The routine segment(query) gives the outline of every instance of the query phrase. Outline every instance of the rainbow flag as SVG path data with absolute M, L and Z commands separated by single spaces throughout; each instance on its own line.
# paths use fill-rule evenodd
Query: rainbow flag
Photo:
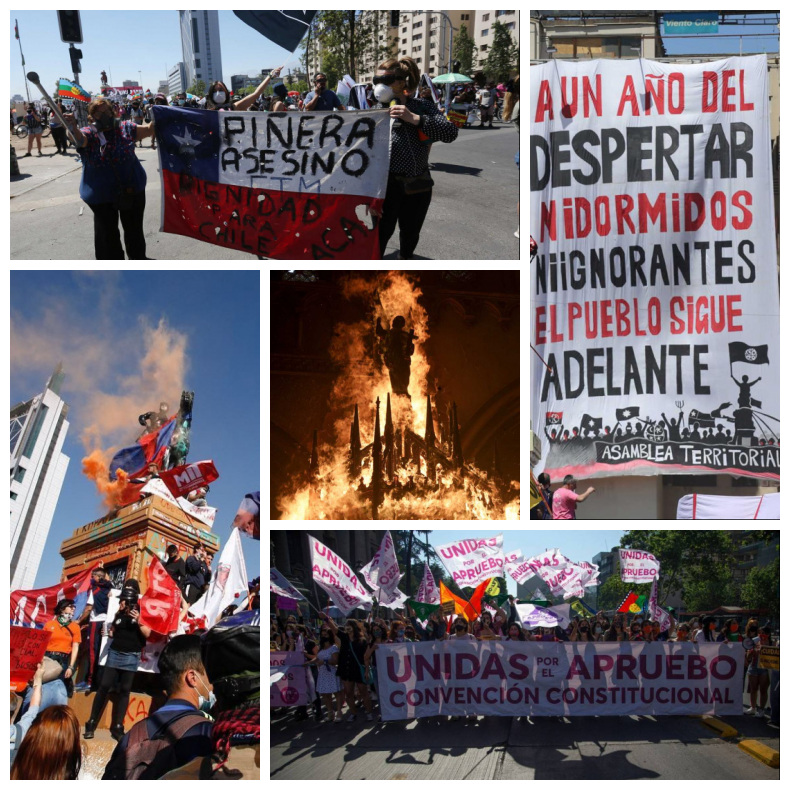
M 90 94 L 77 84 L 65 79 L 60 78 L 58 84 L 58 97 L 65 98 L 84 102 L 88 103 L 92 100 Z

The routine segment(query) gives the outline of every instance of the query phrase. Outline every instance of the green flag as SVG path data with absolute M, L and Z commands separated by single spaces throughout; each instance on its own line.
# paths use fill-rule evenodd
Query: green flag
M 419 620 L 427 620 L 433 612 L 439 609 L 439 604 L 433 604 L 416 601 L 412 599 L 408 599 L 407 602 L 410 607 L 414 610 L 415 614 Z

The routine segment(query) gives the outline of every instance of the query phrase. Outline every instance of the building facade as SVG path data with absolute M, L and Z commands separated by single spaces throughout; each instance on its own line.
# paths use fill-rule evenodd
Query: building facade
M 203 80 L 207 89 L 213 82 L 222 80 L 222 69 L 218 14 L 217 10 L 199 10 L 195 11 L 179 11 L 182 52 L 185 74 L 186 90 L 197 80 Z
M 68 405 L 59 397 L 64 375 L 60 364 L 48 381 L 44 391 L 28 401 L 18 404 L 11 409 L 10 424 L 10 499 L 11 549 L 11 589 L 28 589 L 33 587 L 39 565 L 70 459 L 61 451 L 69 426 L 67 419 Z
M 186 74 L 183 62 L 177 62 L 170 70 L 168 74 L 168 94 L 172 96 L 185 91 L 187 86 L 186 81 Z
M 494 23 L 498 22 L 506 27 L 514 44 L 518 47 L 519 41 L 519 20 L 520 12 L 516 10 L 484 10 L 472 12 L 472 25 L 470 32 L 477 47 L 476 68 L 480 70 L 484 68 L 494 40 Z M 469 21 L 465 22 L 469 29 Z
M 168 96 L 169 90 L 169 84 L 167 80 L 161 80 L 158 84 L 157 92 Z

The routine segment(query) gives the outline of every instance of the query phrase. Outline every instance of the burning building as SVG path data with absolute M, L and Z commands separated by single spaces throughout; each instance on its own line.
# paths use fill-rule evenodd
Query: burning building
M 274 272 L 272 292 L 272 519 L 519 519 L 519 383 L 518 272 L 478 272 Z

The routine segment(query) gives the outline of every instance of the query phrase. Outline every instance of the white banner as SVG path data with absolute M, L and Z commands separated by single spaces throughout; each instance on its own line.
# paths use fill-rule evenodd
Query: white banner
M 551 566 L 546 566 L 542 567 L 538 570 L 538 574 L 542 580 L 546 583 L 549 588 L 550 593 L 554 596 L 567 593 L 568 595 L 577 594 L 578 589 L 583 591 L 581 584 L 581 569 L 576 566 L 571 564 L 563 563 L 563 566 L 558 569 Z
M 384 606 L 394 609 L 402 608 L 403 604 L 408 600 L 408 596 L 399 589 L 396 587 L 389 591 L 382 589 L 379 601 Z
M 631 59 L 557 60 L 530 67 L 530 231 L 538 248 L 531 268 L 532 344 L 539 354 L 531 354 L 532 423 L 544 440 L 542 458 L 534 472 L 547 471 L 553 479 L 635 475 L 724 473 L 779 479 L 779 301 L 767 60 L 765 54 L 692 64 Z
M 540 627 L 557 627 L 560 623 L 560 618 L 554 613 L 545 608 L 526 603 L 524 604 L 518 603 L 516 607 L 517 614 L 523 626 L 528 629 L 532 629 Z
M 648 583 L 659 577 L 660 563 L 655 556 L 645 551 L 630 549 L 619 549 L 621 573 L 621 581 L 639 584 Z
M 389 531 L 386 531 L 379 548 L 369 563 L 362 568 L 360 573 L 375 594 L 378 590 L 390 592 L 396 588 L 402 577 L 399 568 L 394 543 Z
M 459 587 L 470 586 L 474 587 L 487 578 L 491 578 L 503 575 L 504 557 L 502 550 L 503 540 L 503 533 L 494 537 L 483 539 L 471 538 L 437 547 L 437 552 L 441 560 Z
M 521 555 L 520 551 L 517 558 L 506 561 L 505 566 L 506 571 L 517 584 L 521 584 L 533 577 L 535 573 L 529 561 Z
M 273 592 L 280 596 L 297 600 L 306 600 L 302 594 L 275 568 L 270 568 L 270 592 Z
M 180 507 L 184 512 L 200 521 L 210 527 L 212 527 L 216 518 L 217 509 L 209 506 L 197 506 L 191 503 L 183 497 L 174 497 L 162 480 L 158 478 L 151 478 L 141 490 L 142 493 L 147 493 L 154 494 Z
M 308 535 L 310 546 L 313 579 L 331 598 L 334 604 L 346 617 L 356 608 L 370 608 L 373 603 L 372 596 L 364 587 L 362 583 L 342 558 L 312 536 Z
M 432 604 L 436 604 L 440 603 L 440 591 L 434 580 L 431 570 L 427 562 L 424 565 L 423 577 L 417 592 L 416 601 Z
M 380 645 L 377 660 L 381 711 L 383 721 L 442 715 L 546 716 L 657 715 L 741 715 L 744 651 L 738 643 L 687 643 L 663 642 L 587 643 L 582 647 L 577 643 L 470 641 L 447 641 Z
M 776 520 L 780 518 L 780 493 L 771 493 L 758 496 L 726 496 L 695 494 L 689 494 L 682 497 L 678 502 L 676 519 L 681 520 L 704 520 L 708 519 L 749 520 Z

